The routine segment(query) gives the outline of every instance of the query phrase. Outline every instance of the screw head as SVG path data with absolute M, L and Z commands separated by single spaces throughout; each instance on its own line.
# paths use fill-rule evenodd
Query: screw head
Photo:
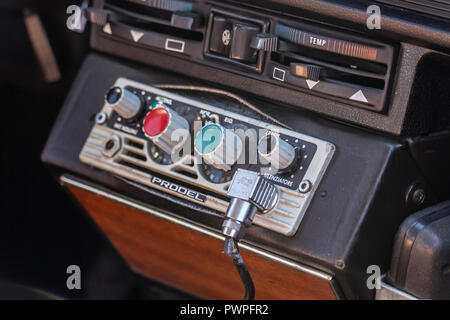
M 107 119 L 107 115 L 103 112 L 99 112 L 101 113 L 97 113 L 95 117 L 95 121 L 97 124 L 101 124 L 105 123 Z
M 342 260 L 340 259 L 336 261 L 336 267 L 338 267 L 340 269 L 344 269 L 345 267 L 345 262 Z
M 409 186 L 406 191 L 406 206 L 410 209 L 415 209 L 423 204 L 426 200 L 427 195 L 426 194 L 426 185 L 421 181 L 416 181 Z
M 303 180 L 299 185 L 298 190 L 302 193 L 306 193 L 310 191 L 312 187 L 312 183 L 308 180 Z
M 418 188 L 420 189 L 415 190 L 413 193 L 412 197 L 412 201 L 414 205 L 419 206 L 424 202 L 426 198 L 426 194 L 424 189 Z

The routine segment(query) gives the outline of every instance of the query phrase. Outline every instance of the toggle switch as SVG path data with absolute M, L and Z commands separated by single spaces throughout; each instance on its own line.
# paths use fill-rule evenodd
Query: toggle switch
M 257 26 L 246 24 L 240 23 L 236 23 L 233 27 L 233 34 L 231 48 L 229 56 L 232 59 L 250 63 L 255 63 L 257 58 L 258 51 L 250 47 L 253 38 L 260 32 L 260 28 Z

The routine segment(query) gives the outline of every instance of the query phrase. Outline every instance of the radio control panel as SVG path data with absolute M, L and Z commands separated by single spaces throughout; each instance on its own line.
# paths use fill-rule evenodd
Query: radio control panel
M 222 213 L 226 212 L 229 202 L 227 191 L 236 170 L 240 168 L 257 172 L 275 184 L 280 194 L 277 204 L 271 211 L 255 216 L 254 224 L 288 236 L 295 234 L 336 148 L 331 143 L 278 126 L 210 105 L 124 78 L 119 78 L 105 96 L 105 103 L 95 117 L 95 123 L 79 156 L 82 162 L 126 179 L 179 197 Z

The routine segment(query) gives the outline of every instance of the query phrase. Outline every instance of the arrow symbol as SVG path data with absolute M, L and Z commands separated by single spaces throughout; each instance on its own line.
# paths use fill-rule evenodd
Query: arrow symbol
M 138 42 L 144 34 L 144 33 L 133 30 L 130 30 L 130 32 L 134 41 L 134 42 Z
M 104 31 L 102 32 L 104 32 L 111 35 L 112 34 L 111 27 L 109 23 L 105 24 L 105 25 L 102 30 Z
M 349 98 L 349 99 L 366 103 L 368 103 L 368 101 L 364 94 L 363 94 L 362 90 L 360 90 L 358 91 L 350 97 Z
M 306 80 L 307 86 L 308 84 L 309 89 L 311 89 L 321 81 L 319 80 L 317 81 L 309 80 L 310 79 Z

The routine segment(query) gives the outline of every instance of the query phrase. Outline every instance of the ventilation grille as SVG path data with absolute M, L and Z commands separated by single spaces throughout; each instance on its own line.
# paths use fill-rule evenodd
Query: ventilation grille
M 118 156 L 114 161 L 119 164 L 148 174 L 155 175 L 151 170 L 147 169 L 148 165 L 148 160 L 147 151 L 144 144 L 137 139 L 124 138 L 123 147 Z M 169 170 L 175 173 L 182 175 L 191 179 L 197 180 L 198 176 L 197 172 L 193 166 L 193 159 L 187 159 L 186 157 L 186 161 L 176 164 L 172 165 Z

